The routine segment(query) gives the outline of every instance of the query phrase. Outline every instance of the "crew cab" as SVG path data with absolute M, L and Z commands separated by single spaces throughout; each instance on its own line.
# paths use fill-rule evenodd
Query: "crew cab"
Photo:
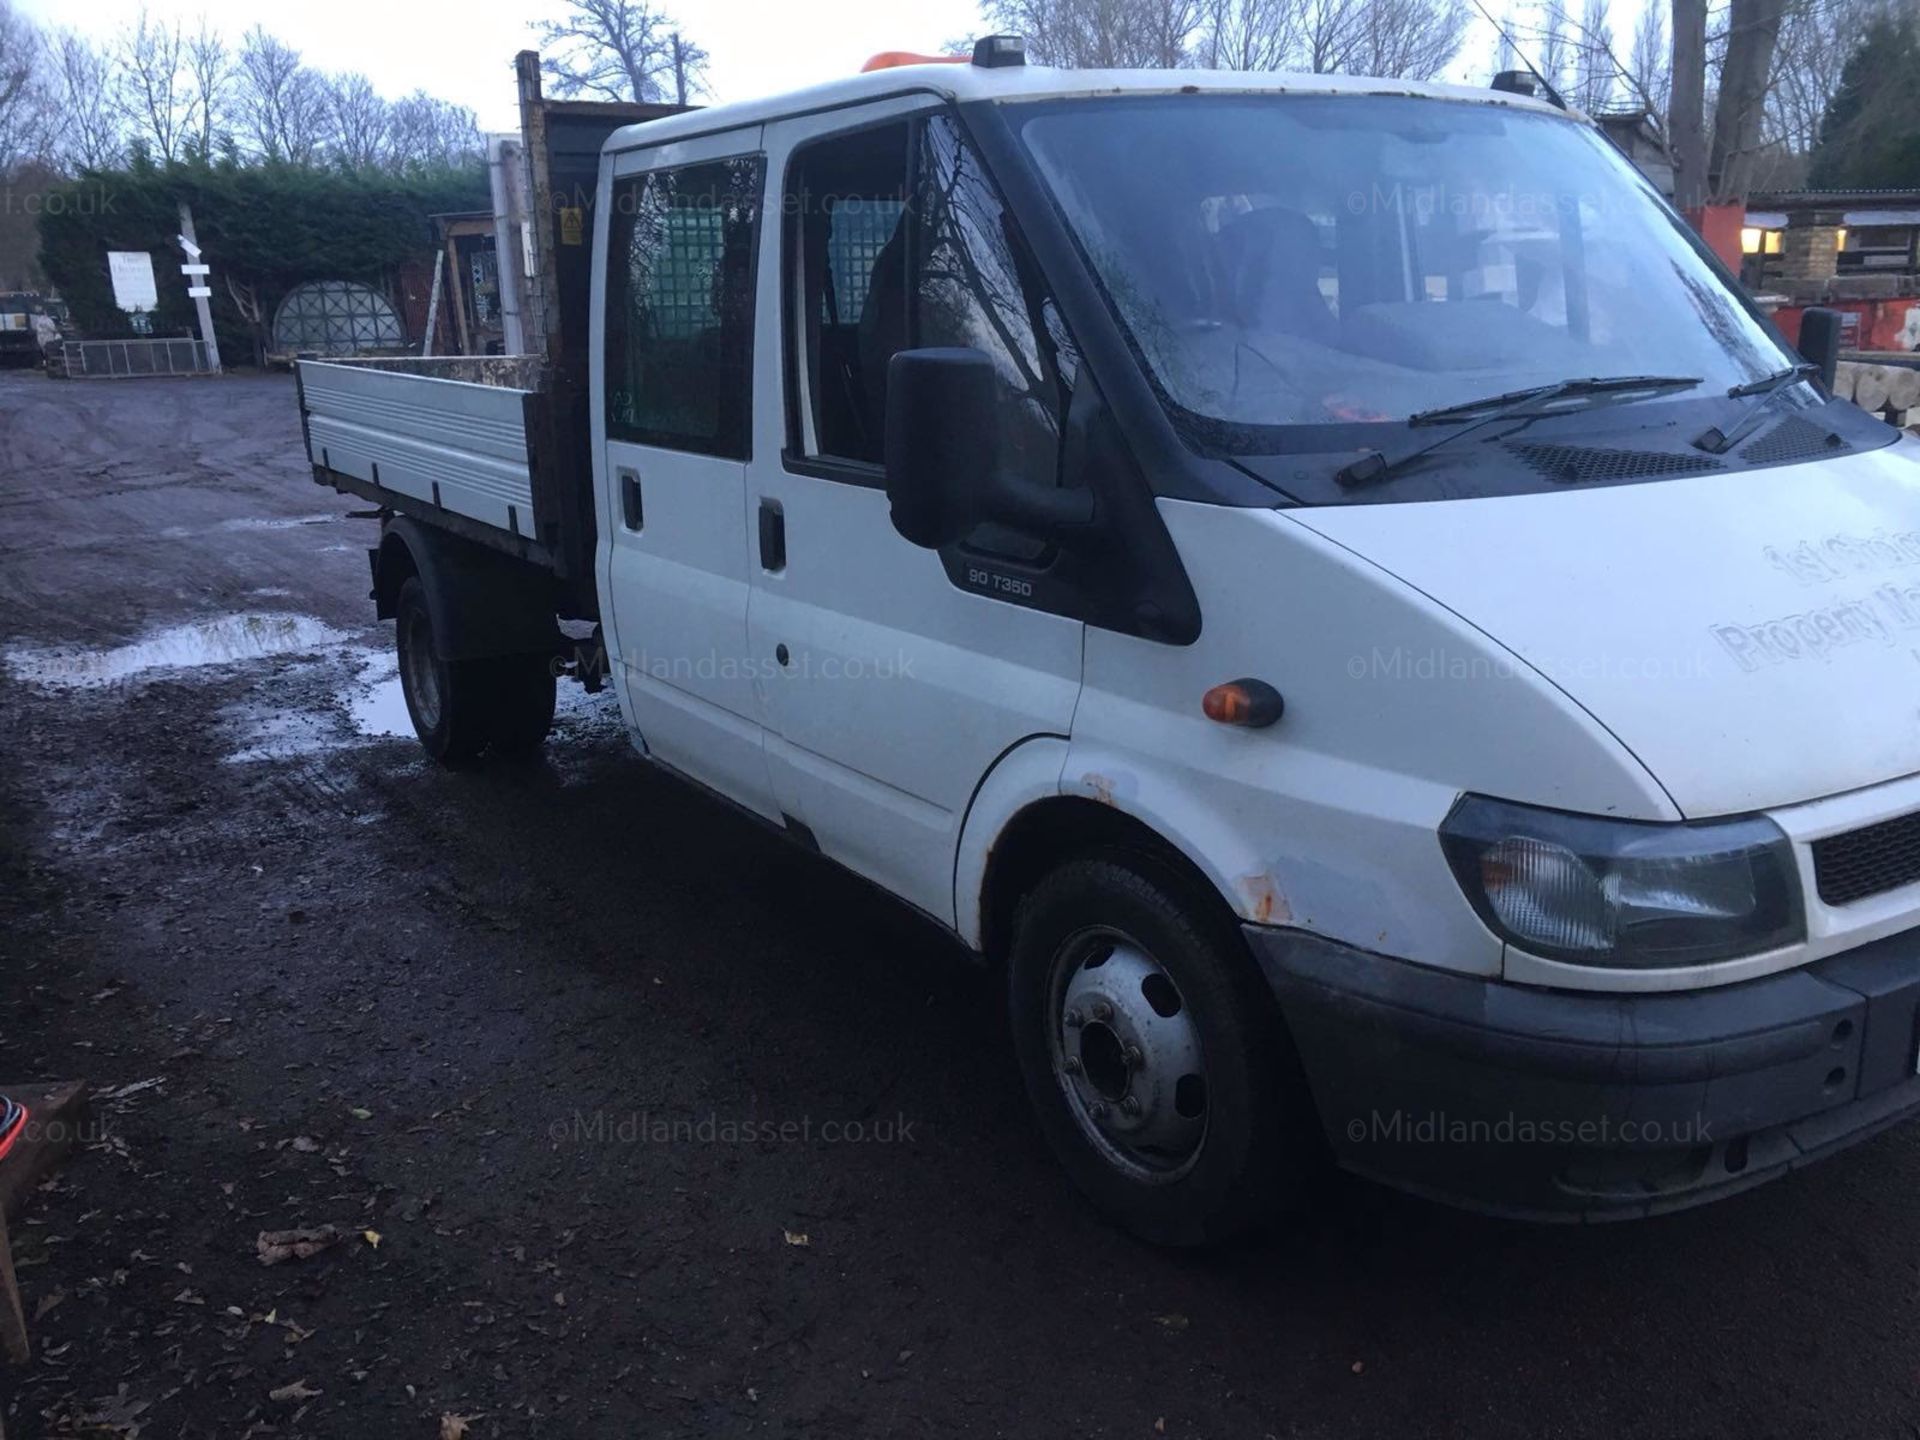
M 1281 1216 L 1325 1162 L 1481 1210 L 1560 1220 L 1644 1215 L 1728 1194 L 1872 1133 L 1920 1107 L 1920 444 L 1832 395 L 1732 279 L 1589 121 L 1527 93 L 1325 76 L 1080 72 L 1025 65 L 1018 42 L 993 37 L 968 62 L 896 65 L 802 92 L 615 128 L 529 232 L 544 350 L 507 359 L 301 364 L 302 411 L 316 479 L 383 508 L 371 572 L 421 742 L 448 765 L 529 755 L 548 733 L 556 676 L 611 686 L 638 752 L 921 910 L 1005 974 L 1015 1052 L 1042 1132 L 1077 1184 L 1119 1223 L 1158 1243 L 1211 1243 Z

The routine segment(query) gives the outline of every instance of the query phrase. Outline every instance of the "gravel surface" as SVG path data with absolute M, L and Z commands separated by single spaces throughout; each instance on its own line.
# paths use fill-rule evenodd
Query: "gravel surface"
M 0 1377 L 8 1435 L 287 1436 L 1340 1436 L 1905 1435 L 1920 1429 L 1920 1133 L 1906 1128 L 1724 1205 L 1637 1225 L 1552 1230 L 1485 1221 L 1340 1180 L 1316 1215 L 1258 1246 L 1200 1259 L 1152 1252 L 1111 1231 L 1071 1193 L 1026 1116 L 992 978 L 914 915 L 632 759 L 611 697 L 569 696 L 544 762 L 454 775 L 425 764 L 394 704 L 390 627 L 372 622 L 364 551 L 375 525 L 305 475 L 291 383 L 283 378 L 71 383 L 0 373 L 0 866 L 0 1078 L 85 1078 L 104 1091 L 84 1146 L 13 1230 L 36 1359 Z M 262 1234 L 299 1230 L 315 1252 L 262 1264 Z

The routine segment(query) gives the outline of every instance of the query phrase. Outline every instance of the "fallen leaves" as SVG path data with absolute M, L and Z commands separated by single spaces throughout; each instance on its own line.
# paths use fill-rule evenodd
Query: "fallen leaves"
M 283 1144 L 299 1153 L 310 1154 L 319 1152 L 322 1147 L 318 1141 L 311 1136 L 303 1135 L 296 1135 Z
M 315 1227 L 258 1233 L 256 1248 L 261 1265 L 271 1266 L 293 1259 L 307 1259 L 337 1243 L 343 1233 L 332 1224 Z
M 320 1389 L 309 1386 L 304 1378 L 269 1391 L 269 1399 L 277 1403 L 312 1399 L 324 1393 Z
M 164 1084 L 166 1078 L 157 1076 L 114 1088 L 106 1088 L 95 1092 L 95 1099 L 104 1102 L 121 1100 Z
M 443 1413 L 440 1418 L 439 1440 L 465 1440 L 472 1422 L 482 1417 L 484 1412 L 466 1415 L 451 1413 Z
M 369 1246 L 377 1250 L 383 1238 L 380 1232 L 369 1228 L 362 1231 L 362 1238 Z
M 784 1239 L 787 1246 L 800 1247 L 809 1247 L 811 1243 L 809 1234 L 802 1232 L 797 1233 L 792 1231 L 783 1230 Z
M 123 1382 L 115 1395 L 95 1399 L 90 1410 L 78 1417 L 78 1423 L 86 1428 L 83 1432 L 125 1437 L 125 1440 L 137 1440 L 142 1427 L 138 1417 L 151 1407 L 149 1401 L 131 1399 Z

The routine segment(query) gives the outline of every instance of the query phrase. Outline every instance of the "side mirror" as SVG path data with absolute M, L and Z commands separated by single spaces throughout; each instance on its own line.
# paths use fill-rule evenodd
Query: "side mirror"
M 958 540 L 981 522 L 981 501 L 998 460 L 993 368 L 987 355 L 973 348 L 904 350 L 891 357 L 888 373 L 884 441 L 885 482 L 894 527 L 909 543 L 934 549 Z
M 1806 309 L 1802 314 L 1799 335 L 1798 349 L 1803 358 L 1818 367 L 1821 384 L 1831 394 L 1835 384 L 1842 337 L 1842 315 L 1831 308 L 1815 307 Z
M 910 543 L 936 549 L 961 540 L 982 523 L 993 521 L 1040 539 L 1058 540 L 1094 521 L 1094 500 L 1089 490 L 1044 487 L 1005 475 L 1000 463 L 999 381 L 990 357 L 974 348 L 930 348 L 897 352 L 889 363 L 884 446 L 885 483 L 894 527 Z

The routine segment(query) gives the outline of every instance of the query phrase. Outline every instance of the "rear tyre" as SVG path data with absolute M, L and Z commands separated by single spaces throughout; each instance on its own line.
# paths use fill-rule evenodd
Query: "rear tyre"
M 1174 873 L 1141 856 L 1102 854 L 1068 862 L 1042 881 L 1018 907 L 1009 961 L 1010 1018 L 1017 1058 L 1042 1131 L 1071 1177 L 1096 1206 L 1133 1234 L 1158 1245 L 1201 1246 L 1228 1241 L 1269 1224 L 1299 1203 L 1316 1168 L 1311 1106 L 1283 1025 L 1227 915 L 1218 915 Z
M 527 759 L 537 753 L 549 732 L 555 708 L 556 682 L 550 658 L 543 655 L 504 656 L 492 662 L 493 700 L 489 720 L 492 753 L 507 759 Z
M 403 582 L 396 607 L 396 635 L 401 683 L 409 714 L 421 744 L 436 761 L 457 769 L 473 765 L 488 742 L 492 689 L 486 660 L 448 661 L 439 655 L 426 589 L 416 575 Z

